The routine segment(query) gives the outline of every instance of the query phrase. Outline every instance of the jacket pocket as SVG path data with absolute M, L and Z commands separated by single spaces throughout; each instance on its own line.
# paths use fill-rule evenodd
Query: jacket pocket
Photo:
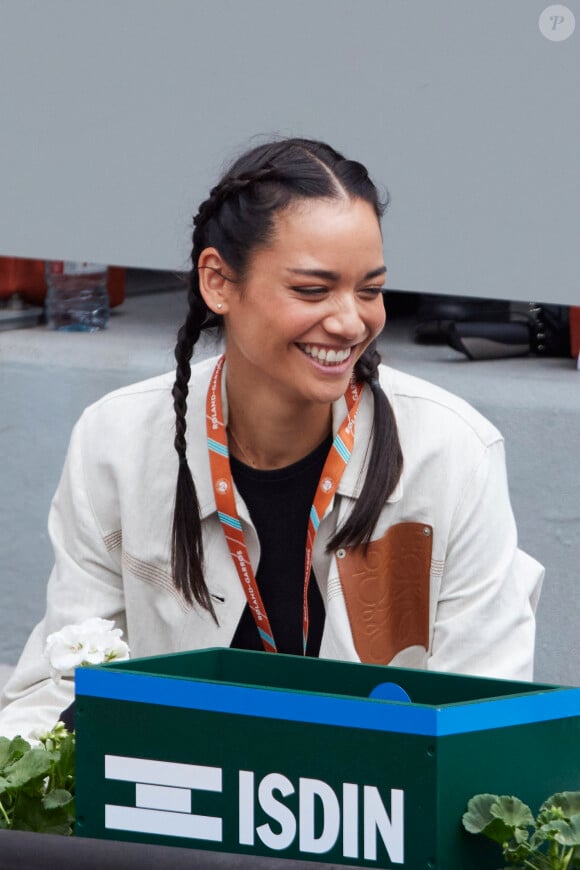
M 364 547 L 340 549 L 335 556 L 356 651 L 363 663 L 387 664 L 401 651 L 412 646 L 421 646 L 427 650 L 429 643 L 429 598 L 432 545 L 432 527 L 422 523 L 406 522 L 391 526 L 383 536 Z

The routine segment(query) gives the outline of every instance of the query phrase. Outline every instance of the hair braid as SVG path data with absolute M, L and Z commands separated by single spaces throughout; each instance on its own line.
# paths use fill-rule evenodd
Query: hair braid
M 200 298 L 194 296 L 190 304 L 190 308 L 185 322 L 179 331 L 175 351 L 175 358 L 177 362 L 176 377 L 172 393 L 174 400 L 174 408 L 177 416 L 176 427 L 176 433 L 174 445 L 180 459 L 185 458 L 186 447 L 185 436 L 186 427 L 185 416 L 187 406 L 188 384 L 191 373 L 190 362 L 194 346 L 198 340 L 205 314 Z
M 210 198 L 205 202 L 213 202 L 218 206 L 227 198 L 249 188 L 253 184 L 260 181 L 271 180 L 281 180 L 281 174 L 272 165 L 267 165 L 262 168 L 255 171 L 236 175 L 227 175 L 218 185 L 214 186 L 210 192 Z
M 401 475 L 403 464 L 403 457 L 398 436 L 396 422 L 392 408 L 380 385 L 378 368 L 381 358 L 374 340 L 356 363 L 355 376 L 369 385 L 373 396 L 373 436 L 369 446 L 368 465 L 362 489 L 352 512 L 344 524 L 336 533 L 326 547 L 329 552 L 340 547 L 366 545 L 369 541 L 381 511 L 385 502 L 394 489 Z
M 175 382 L 172 391 L 175 420 L 175 431 L 174 446 L 179 459 L 172 533 L 172 566 L 175 585 L 189 603 L 196 601 L 216 618 L 212 602 L 203 577 L 203 547 L 198 498 L 186 455 L 186 416 L 189 378 L 191 373 L 190 362 L 193 351 L 207 317 L 207 309 L 199 293 L 197 272 L 192 271 L 190 278 L 189 309 L 186 319 L 179 331 L 175 351 L 177 365 Z

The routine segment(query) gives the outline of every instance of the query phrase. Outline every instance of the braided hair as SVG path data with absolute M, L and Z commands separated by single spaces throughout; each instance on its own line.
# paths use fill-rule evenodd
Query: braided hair
M 176 375 L 172 393 L 175 415 L 175 447 L 179 460 L 172 534 L 172 567 L 175 586 L 191 605 L 195 602 L 217 619 L 203 575 L 203 551 L 199 505 L 192 475 L 187 462 L 186 417 L 191 356 L 202 331 L 220 326 L 222 319 L 207 307 L 200 291 L 198 264 L 200 254 L 206 247 L 215 247 L 239 281 L 243 280 L 252 251 L 271 242 L 274 234 L 276 214 L 298 199 L 362 199 L 372 205 L 379 221 L 386 207 L 363 165 L 347 159 L 326 144 L 312 140 L 292 138 L 268 143 L 254 148 L 236 160 L 201 205 L 194 219 L 188 293 L 188 314 L 178 333 L 175 351 Z M 367 471 L 360 495 L 350 515 L 328 544 L 328 551 L 344 546 L 367 545 L 384 503 L 395 488 L 402 470 L 402 456 L 394 414 L 378 380 L 379 354 L 373 341 L 355 365 L 355 376 L 369 385 L 373 396 L 373 435 L 369 450 Z

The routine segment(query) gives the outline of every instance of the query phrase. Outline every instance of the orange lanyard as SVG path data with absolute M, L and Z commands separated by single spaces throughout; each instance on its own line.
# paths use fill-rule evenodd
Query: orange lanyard
M 208 389 L 206 403 L 206 424 L 209 461 L 218 516 L 236 569 L 265 650 L 269 652 L 278 652 L 270 623 L 259 591 L 249 557 L 241 522 L 236 508 L 234 486 L 230 467 L 227 434 L 223 418 L 221 394 L 221 380 L 226 356 L 222 356 L 215 367 Z M 310 512 L 306 541 L 303 601 L 303 654 L 306 654 L 309 625 L 308 596 L 314 541 L 319 524 L 336 491 L 353 449 L 355 421 L 364 385 L 357 383 L 353 376 L 345 395 L 348 412 L 335 437 L 324 466 Z

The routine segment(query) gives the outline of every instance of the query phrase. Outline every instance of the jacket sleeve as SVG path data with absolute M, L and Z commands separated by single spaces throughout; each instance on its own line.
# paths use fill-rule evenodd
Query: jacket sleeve
M 503 441 L 497 440 L 486 447 L 463 489 L 453 514 L 438 600 L 435 604 L 434 623 L 428 669 L 520 680 L 531 680 L 533 676 L 535 621 L 534 614 L 544 574 L 543 566 L 517 548 L 517 534 L 508 493 Z
M 91 616 L 113 619 L 117 626 L 125 630 L 124 600 L 118 548 L 115 552 L 108 552 L 105 537 L 93 509 L 84 456 L 84 444 L 86 436 L 86 415 L 82 416 L 73 432 L 63 472 L 49 513 L 49 531 L 55 555 L 55 563 L 48 583 L 46 616 L 33 631 L 25 647 L 18 664 L 4 690 L 0 705 L 0 734 L 4 736 L 27 735 L 33 730 L 51 728 L 58 719 L 59 715 L 72 701 L 74 694 L 73 680 L 64 678 L 58 685 L 51 678 L 44 651 L 47 636 L 69 624 L 78 623 Z

